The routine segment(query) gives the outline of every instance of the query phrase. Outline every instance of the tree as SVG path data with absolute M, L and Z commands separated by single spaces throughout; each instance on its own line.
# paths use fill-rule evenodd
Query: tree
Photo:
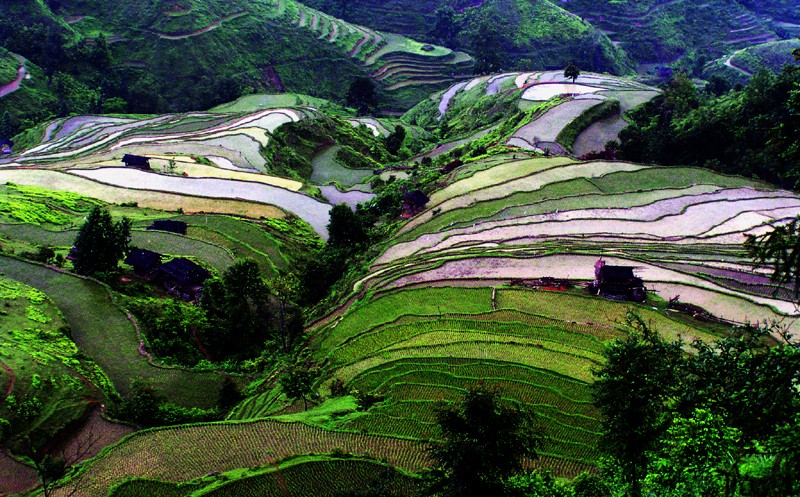
M 386 138 L 386 147 L 387 151 L 393 155 L 397 155 L 406 137 L 406 130 L 402 125 L 398 125 L 393 132 L 389 134 Z
M 307 410 L 307 397 L 313 392 L 313 383 L 317 376 L 316 371 L 304 365 L 296 365 L 289 369 L 281 379 L 280 383 L 283 393 L 292 400 L 302 399 L 304 404 L 304 410 Z
M 498 390 L 479 385 L 468 388 L 460 405 L 445 405 L 437 408 L 436 419 L 440 434 L 440 440 L 431 443 L 427 450 L 436 466 L 431 476 L 432 481 L 431 490 L 438 495 L 450 497 L 470 497 L 501 496 L 506 494 L 505 485 L 506 479 L 521 470 L 524 458 L 537 459 L 537 448 L 541 445 L 542 437 L 533 426 L 533 415 L 522 409 L 503 402 Z
M 335 247 L 353 248 L 367 241 L 368 237 L 362 221 L 352 210 L 348 205 L 341 203 L 333 207 L 330 212 L 330 220 L 327 227 L 329 234 L 328 245 Z
M 667 343 L 636 314 L 629 312 L 625 320 L 630 335 L 623 340 L 617 340 L 608 345 L 603 352 L 606 364 L 594 372 L 595 378 L 593 389 L 594 402 L 603 415 L 603 435 L 601 441 L 602 446 L 618 465 L 631 497 L 641 497 L 641 481 L 647 465 L 647 452 L 652 449 L 662 433 L 667 421 L 667 400 L 674 396 L 678 384 L 677 367 L 681 359 L 681 347 L 679 343 Z
M 576 64 L 571 62 L 565 67 L 564 72 L 564 78 L 568 78 L 572 79 L 573 83 L 575 83 L 577 78 L 580 74 L 580 70 Z
M 688 417 L 679 417 L 673 420 L 666 433 L 661 444 L 655 452 L 645 484 L 650 493 L 656 495 L 685 495 L 706 496 L 733 495 L 729 490 L 733 472 L 737 470 L 736 466 L 737 458 L 732 455 L 741 433 L 734 428 L 727 426 L 721 416 L 714 415 L 709 409 L 698 408 Z
M 456 38 L 460 30 L 460 28 L 456 21 L 456 11 L 450 4 L 436 9 L 435 14 L 435 19 L 433 28 L 430 34 L 434 37 L 437 43 L 444 45 L 452 49 L 457 45 Z
M 258 265 L 254 260 L 238 261 L 224 272 L 222 278 L 214 278 L 205 283 L 201 300 L 201 305 L 205 310 L 210 325 L 204 341 L 208 350 L 220 359 L 232 357 L 249 358 L 257 356 L 264 348 L 268 339 L 273 331 L 271 324 L 271 314 L 269 306 L 269 289 L 261 277 Z
M 788 284 L 794 288 L 794 297 L 797 298 L 800 291 L 800 215 L 788 223 L 774 227 L 771 231 L 762 235 L 748 235 L 744 245 L 749 257 L 754 260 L 756 267 L 771 267 L 772 271 L 771 279 L 779 285 L 784 285 Z
M 371 79 L 367 77 L 361 76 L 355 79 L 351 84 L 346 95 L 346 100 L 347 104 L 356 108 L 358 115 L 365 115 L 374 110 L 378 103 L 378 97 L 375 85 Z
M 296 337 L 302 330 L 302 325 L 297 333 L 289 320 L 289 308 L 298 300 L 300 293 L 300 282 L 294 274 L 290 273 L 281 272 L 278 276 L 269 281 L 269 289 L 278 301 L 278 324 L 281 341 L 281 345 L 283 353 L 288 353 Z
M 501 38 L 499 29 L 497 27 L 499 22 L 497 14 L 492 10 L 481 11 L 478 18 L 472 21 L 472 26 L 469 32 L 468 38 L 475 60 L 475 65 L 472 71 L 476 74 L 490 74 L 499 71 L 502 67 L 502 61 L 500 55 L 500 50 Z
M 85 275 L 95 275 L 116 270 L 118 263 L 127 253 L 130 241 L 131 222 L 125 217 L 114 223 L 107 209 L 95 206 L 92 210 L 79 230 L 74 243 L 78 257 L 73 261 L 76 272 Z

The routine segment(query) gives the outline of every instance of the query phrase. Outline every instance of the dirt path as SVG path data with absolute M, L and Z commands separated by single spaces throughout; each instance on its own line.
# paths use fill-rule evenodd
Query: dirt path
M 223 22 L 237 18 L 248 13 L 245 11 L 239 11 L 212 22 L 212 23 L 205 27 L 195 31 L 187 33 L 173 34 L 166 33 L 155 31 L 151 31 L 162 39 L 174 40 L 178 40 L 200 35 L 215 29 L 221 26 Z
M 36 487 L 39 482 L 38 478 L 32 467 L 23 464 L 4 453 L 0 452 L 0 495 L 8 495 L 22 493 L 30 490 Z
M 26 77 L 28 73 L 24 65 L 20 65 L 16 79 L 11 82 L 4 85 L 0 86 L 0 98 L 1 98 L 19 89 L 22 80 Z
M 0 362 L 0 367 L 2 367 L 5 372 L 9 375 L 10 379 L 9 385 L 4 396 L 8 397 L 12 393 L 15 383 L 15 375 L 12 369 L 4 363 Z
M 736 55 L 744 50 L 744 49 L 735 52 L 725 60 L 724 65 L 737 71 L 749 77 L 753 75 L 753 73 L 733 64 L 732 60 Z

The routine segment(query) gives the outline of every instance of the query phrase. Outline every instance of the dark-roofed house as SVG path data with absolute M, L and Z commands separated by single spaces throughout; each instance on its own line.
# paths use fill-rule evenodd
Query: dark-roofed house
M 125 154 L 122 158 L 122 162 L 124 163 L 126 167 L 130 167 L 138 169 L 145 171 L 150 171 L 151 169 L 148 157 L 141 156 L 129 154 Z
M 154 221 L 151 225 L 146 228 L 149 230 L 154 230 L 165 231 L 183 235 L 185 235 L 187 231 L 187 223 L 183 221 L 167 220 L 160 220 L 158 221 Z
M 155 252 L 144 249 L 135 248 L 131 248 L 124 262 L 132 267 L 135 275 L 145 279 L 150 279 L 155 271 L 161 263 L 162 255 Z
M 0 155 L 5 156 L 11 155 L 13 152 L 12 148 L 13 146 L 13 142 L 7 139 L 0 139 Z
M 594 287 L 598 295 L 608 298 L 618 300 L 625 300 L 639 302 L 645 301 L 647 291 L 642 279 L 637 277 L 632 270 L 636 269 L 632 266 L 617 266 L 607 265 L 601 257 L 595 265 L 595 278 Z
M 158 276 L 162 279 L 165 289 L 170 293 L 178 296 L 187 301 L 195 301 L 199 300 L 204 282 L 211 277 L 210 273 L 200 266 L 189 260 L 184 258 L 176 258 L 163 264 L 157 269 Z
M 402 199 L 403 211 L 402 218 L 409 218 L 424 210 L 425 206 L 429 200 L 429 197 L 419 190 L 414 190 L 403 194 Z

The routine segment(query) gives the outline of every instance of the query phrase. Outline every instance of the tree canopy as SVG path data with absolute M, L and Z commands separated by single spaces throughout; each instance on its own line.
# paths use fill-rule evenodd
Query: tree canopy
M 567 78 L 572 79 L 574 84 L 581 71 L 575 63 L 569 63 L 564 70 L 564 77 Z
M 368 77 L 361 76 L 354 79 L 349 88 L 346 97 L 346 101 L 348 105 L 355 107 L 359 115 L 364 115 L 370 113 L 378 104 L 378 96 L 374 82 Z
M 468 389 L 460 405 L 444 405 L 437 410 L 436 419 L 441 439 L 430 444 L 428 451 L 436 466 L 433 476 L 432 490 L 438 495 L 450 497 L 477 497 L 505 495 L 505 480 L 522 469 L 523 459 L 537 459 L 537 451 L 543 439 L 534 426 L 532 414 L 521 408 L 504 403 L 498 390 L 479 385 Z
M 84 223 L 79 230 L 74 243 L 76 249 L 77 257 L 73 262 L 76 272 L 89 276 L 116 270 L 118 263 L 126 254 L 129 248 L 131 224 L 127 218 L 114 222 L 106 209 L 96 206 L 91 210 Z

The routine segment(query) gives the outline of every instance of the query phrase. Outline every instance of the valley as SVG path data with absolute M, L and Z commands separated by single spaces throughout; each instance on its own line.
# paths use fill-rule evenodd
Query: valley
M 571 497 L 662 494 L 677 485 L 689 495 L 777 495 L 800 488 L 793 473 L 800 371 L 796 246 L 800 201 L 797 186 L 800 74 L 791 26 L 800 21 L 789 2 L 587 1 L 499 0 L 480 2 L 292 0 L 151 2 L 66 0 L 0 5 L 0 239 L 0 494 L 33 496 L 245 495 L 338 497 L 482 495 Z M 438 450 L 465 428 L 493 436 L 501 427 L 482 427 L 496 415 L 529 438 L 505 468 L 499 457 L 460 474 Z M 492 453 L 477 434 L 448 454 Z M 686 427 L 694 423 L 721 439 L 711 442 Z M 730 464 L 714 459 L 717 450 L 737 456 Z M 452 490 L 473 476 L 473 493 Z

